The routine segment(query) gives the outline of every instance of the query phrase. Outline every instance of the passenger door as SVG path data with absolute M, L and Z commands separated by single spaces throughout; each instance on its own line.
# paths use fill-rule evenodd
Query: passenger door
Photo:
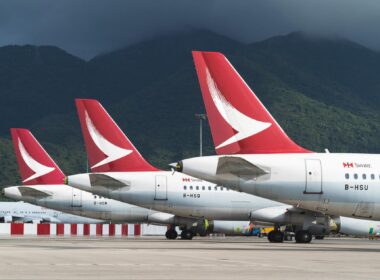
M 75 188 L 72 188 L 72 207 L 82 207 L 82 191 Z
M 155 176 L 155 200 L 167 200 L 167 177 L 163 175 L 159 175 Z
M 304 193 L 307 194 L 321 194 L 322 192 L 322 174 L 321 163 L 319 159 L 307 159 L 305 160 L 306 172 L 306 184 Z

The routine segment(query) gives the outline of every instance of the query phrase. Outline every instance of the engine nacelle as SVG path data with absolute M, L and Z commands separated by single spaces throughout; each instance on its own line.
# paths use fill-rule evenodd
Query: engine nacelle
M 199 220 L 199 221 L 193 218 L 182 217 L 171 214 L 161 212 L 157 212 L 152 214 L 147 217 L 147 223 L 161 225 L 163 224 L 172 225 L 184 226 L 186 228 L 190 228 L 198 224 L 203 224 L 203 220 Z
M 311 231 L 315 235 L 322 235 L 330 233 L 330 218 L 324 215 L 310 212 L 306 211 L 300 211 L 289 206 L 278 206 L 274 207 L 270 207 L 261 209 L 251 212 L 250 216 L 252 222 L 260 224 L 270 223 L 278 225 L 292 225 L 295 230 L 307 230 Z
M 210 221 L 209 226 L 207 231 L 210 233 L 222 233 L 228 235 L 254 235 L 259 233 L 260 232 L 259 228 L 256 232 L 252 224 L 248 221 L 230 221 L 216 220 L 211 222 Z
M 336 224 L 336 230 L 334 231 L 344 234 L 363 237 L 369 237 L 380 236 L 380 221 L 375 221 L 358 219 L 345 217 L 337 217 L 333 219 L 333 223 Z

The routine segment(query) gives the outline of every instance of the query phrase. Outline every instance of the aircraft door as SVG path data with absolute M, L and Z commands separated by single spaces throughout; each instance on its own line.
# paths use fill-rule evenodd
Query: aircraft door
M 306 172 L 306 184 L 304 193 L 307 194 L 321 194 L 322 192 L 322 173 L 321 164 L 320 160 L 316 159 L 307 159 L 305 160 Z
M 75 188 L 72 188 L 72 207 L 82 207 L 82 191 Z
M 155 178 L 155 200 L 167 200 L 167 180 L 166 176 L 161 175 L 157 175 Z

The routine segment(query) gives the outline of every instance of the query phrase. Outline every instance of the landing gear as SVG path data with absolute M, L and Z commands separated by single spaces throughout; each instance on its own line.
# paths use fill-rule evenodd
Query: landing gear
M 294 233 L 292 232 L 285 231 L 284 234 L 284 241 L 292 241 L 294 236 Z
M 170 240 L 173 240 L 177 238 L 178 234 L 175 229 L 168 229 L 165 234 L 166 238 Z
M 312 239 L 312 235 L 310 231 L 306 230 L 298 230 L 295 235 L 295 239 L 297 243 L 310 243 Z
M 270 231 L 267 237 L 269 241 L 269 242 L 274 243 L 282 243 L 284 240 L 284 233 L 279 230 L 274 230 Z
M 181 235 L 181 239 L 186 240 L 191 240 L 193 238 L 194 234 L 192 230 L 190 230 L 184 229 L 183 231 L 182 229 Z

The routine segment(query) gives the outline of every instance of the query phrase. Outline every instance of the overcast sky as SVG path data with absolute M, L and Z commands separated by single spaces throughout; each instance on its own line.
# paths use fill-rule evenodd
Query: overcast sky
M 251 42 L 294 31 L 310 31 L 328 35 L 335 34 L 358 42 L 373 49 L 380 50 L 380 1 L 374 0 L 213 0 L 138 0 L 134 1 L 122 0 L 0 0 L 0 45 L 19 44 L 56 45 L 71 53 L 87 59 L 99 53 L 112 50 L 166 33 L 194 29 L 208 29 L 245 42 Z

